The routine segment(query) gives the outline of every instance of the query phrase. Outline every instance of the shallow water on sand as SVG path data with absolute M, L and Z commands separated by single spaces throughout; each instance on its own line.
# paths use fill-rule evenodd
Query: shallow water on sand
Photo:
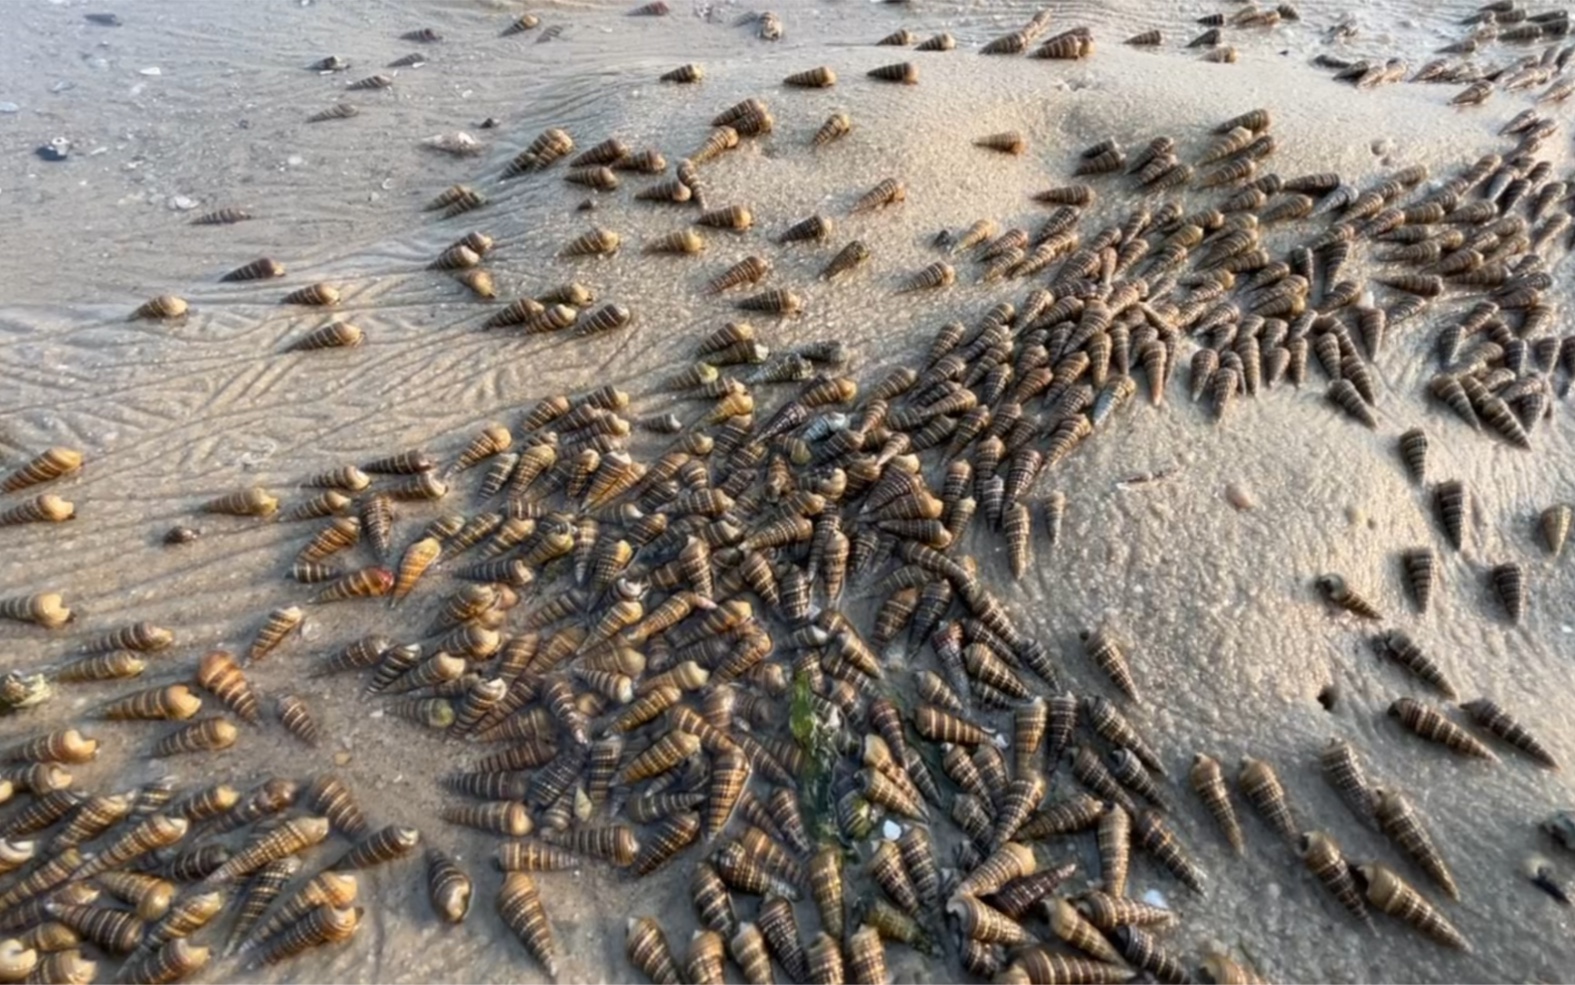
M 1102 45 L 1086 63 L 979 58 L 972 49 L 1030 17 L 1032 3 L 781 5 L 787 37 L 768 45 L 732 22 L 743 6 L 638 19 L 600 2 L 535 6 L 558 40 L 496 37 L 518 9 L 477 4 L 126 4 L 118 29 L 88 25 L 82 4 L 17 4 L 0 39 L 0 96 L 22 110 L 0 118 L 0 260 L 8 285 L 0 310 L 0 458 L 7 466 L 50 444 L 82 447 L 90 464 L 58 491 L 79 503 L 73 524 L 0 529 L 0 596 L 63 590 L 80 616 L 61 634 L 0 623 L 0 668 L 47 668 L 95 633 L 141 618 L 178 629 L 169 680 L 211 647 L 244 647 L 266 612 L 304 597 L 284 576 L 307 528 L 202 516 L 199 542 L 171 550 L 158 541 L 206 499 L 255 482 L 283 492 L 318 470 L 413 446 L 450 460 L 486 421 L 512 423 L 541 397 L 610 383 L 634 395 L 634 412 L 697 415 L 655 386 L 689 363 L 695 341 L 738 314 L 699 293 L 703 282 L 801 217 L 822 211 L 841 226 L 830 245 L 776 249 L 774 283 L 804 287 L 809 310 L 798 320 L 751 319 L 774 349 L 823 338 L 844 341 L 861 384 L 897 362 L 914 366 L 943 322 L 976 319 L 1025 286 L 960 283 L 940 296 L 891 294 L 907 275 L 932 260 L 931 237 L 985 215 L 1035 225 L 1045 212 L 1026 193 L 1066 180 L 1077 151 L 1109 135 L 1133 148 L 1164 132 L 1195 156 L 1213 123 L 1261 104 L 1275 112 L 1281 175 L 1335 169 L 1351 181 L 1414 162 L 1445 176 L 1504 143 L 1493 131 L 1529 99 L 1502 95 L 1491 110 L 1461 114 L 1446 104 L 1453 89 L 1406 84 L 1358 93 L 1304 64 L 1343 10 L 1306 2 L 1301 23 L 1234 37 L 1242 62 L 1208 66 L 1176 52 L 1212 5 L 1059 4 L 1051 30 L 1088 22 Z M 1331 830 L 1355 858 L 1382 857 L 1422 884 L 1378 835 L 1359 827 L 1317 774 L 1316 751 L 1333 735 L 1350 739 L 1378 780 L 1402 787 L 1422 813 L 1464 891 L 1448 912 L 1476 950 L 1452 955 L 1392 922 L 1361 933 L 1255 816 L 1245 858 L 1232 857 L 1189 792 L 1174 822 L 1210 878 L 1206 896 L 1188 900 L 1150 860 L 1137 861 L 1134 890 L 1162 889 L 1185 919 L 1170 941 L 1191 959 L 1216 940 L 1278 980 L 1558 980 L 1575 964 L 1570 918 L 1519 874 L 1524 856 L 1551 849 L 1535 823 L 1572 799 L 1567 774 L 1455 760 L 1398 731 L 1383 709 L 1413 685 L 1366 648 L 1367 627 L 1327 612 L 1308 586 L 1321 571 L 1344 572 L 1444 665 L 1465 696 L 1492 695 L 1567 758 L 1575 755 L 1569 669 L 1575 656 L 1575 569 L 1541 552 L 1534 517 L 1549 503 L 1575 498 L 1575 445 L 1558 406 L 1528 454 L 1471 432 L 1424 395 L 1433 333 L 1455 303 L 1405 324 L 1378 363 L 1380 429 L 1355 427 L 1312 385 L 1244 401 L 1218 426 L 1175 385 L 1162 408 L 1141 401 L 1039 484 L 1069 497 L 1063 543 L 1012 584 L 999 537 L 975 531 L 966 547 L 1026 629 L 1051 648 L 1079 693 L 1111 693 L 1076 643 L 1078 630 L 1106 623 L 1127 639 L 1146 703 L 1130 712 L 1178 779 L 1196 751 L 1275 763 L 1303 827 Z M 478 754 L 380 714 L 350 678 L 303 679 L 315 658 L 370 630 L 408 638 L 433 620 L 437 591 L 390 612 L 372 603 L 312 609 L 302 636 L 249 672 L 265 695 L 302 688 L 331 738 L 310 752 L 275 728 L 247 730 L 234 750 L 172 765 L 184 781 L 228 780 L 242 789 L 271 773 L 341 772 L 375 824 L 406 822 L 460 857 L 477 882 L 477 906 L 457 929 L 433 920 L 415 861 L 364 876 L 365 927 L 350 944 L 262 972 L 215 964 L 213 980 L 533 981 L 541 972 L 495 916 L 494 839 L 440 822 L 437 779 Z M 712 202 L 748 204 L 758 225 L 743 237 L 715 231 L 703 260 L 643 256 L 634 246 L 677 227 L 688 214 L 609 193 L 589 216 L 574 211 L 587 193 L 551 174 L 499 183 L 493 176 L 545 126 L 566 127 L 583 148 L 611 135 L 677 159 L 700 142 L 714 113 L 752 95 L 768 101 L 778 129 L 707 170 Z M 695 924 L 685 890 L 692 855 L 638 883 L 597 867 L 539 877 L 567 980 L 627 980 L 623 920 L 656 914 L 679 950 Z M 578 279 L 637 313 L 634 330 L 584 342 L 479 331 L 489 307 L 425 263 L 470 228 L 499 240 L 490 264 L 504 299 Z M 1432 519 L 1430 496 L 1406 479 L 1393 443 L 1413 425 L 1431 433 L 1434 476 L 1464 479 L 1475 500 L 1464 552 L 1448 551 Z M 1422 13 L 1390 4 L 1358 10 L 1360 54 L 1427 50 L 1467 9 Z M 341 316 L 367 332 L 358 350 L 283 355 L 286 344 L 329 318 L 277 305 L 284 292 L 317 280 L 342 287 Z M 78 779 L 107 790 L 161 775 L 146 726 L 92 723 L 112 746 Z M 446 37 L 387 91 L 349 94 L 359 117 L 307 126 L 345 84 L 416 48 L 396 36 L 429 25 Z M 69 688 L 43 709 L 0 721 L 4 741 L 76 720 L 123 687 Z M 1402 593 L 1395 553 L 1421 543 L 1439 550 L 1441 583 L 1428 614 L 1415 615 Z M 1516 627 L 1501 619 L 1483 572 L 1510 558 L 1528 566 L 1529 615 Z M 600 262 L 555 259 L 558 247 L 592 223 L 619 231 L 631 248 Z M 904 55 L 868 43 L 899 27 L 956 34 L 959 51 Z M 870 270 L 827 286 L 813 275 L 850 235 L 872 244 Z M 844 218 L 850 200 L 888 174 L 907 182 L 908 202 L 875 215 Z M 898 981 L 956 979 L 955 948 L 938 960 L 889 947 Z M 453 182 L 472 183 L 492 204 L 450 221 L 420 209 Z M 124 320 L 142 299 L 167 291 L 190 299 L 194 314 L 175 325 Z M 418 146 L 419 139 L 458 128 L 484 142 L 480 157 L 456 160 Z M 850 112 L 857 129 L 831 153 L 811 153 L 806 138 L 835 110 Z M 261 255 L 290 269 L 283 281 L 219 285 L 219 274 Z M 921 66 L 918 87 L 875 86 L 862 72 L 905 56 Z M 783 90 L 782 76 L 824 62 L 844 78 L 829 91 Z M 985 155 L 970 139 L 1013 128 L 1029 137 L 1023 158 Z M 1090 838 L 1053 843 L 1086 881 L 1099 872 Z M 231 205 L 258 215 L 236 227 L 190 227 L 193 214 Z M 707 66 L 700 87 L 660 86 L 656 75 L 687 60 Z M 1166 30 L 1167 52 L 1151 55 L 1114 43 L 1152 25 Z M 1086 228 L 1121 219 L 1131 203 L 1113 184 Z M 398 545 L 440 512 L 419 504 L 400 510 Z M 299 67 L 335 51 L 355 62 L 349 74 L 320 76 Z M 30 149 L 60 134 L 73 141 L 67 162 L 43 163 Z M 1344 695 L 1331 715 L 1313 697 L 1332 680 Z M 1224 493 L 1234 483 L 1256 504 L 1238 511 Z M 875 600 L 858 600 L 848 614 L 866 626 Z M 1063 769 L 1051 794 L 1074 788 Z

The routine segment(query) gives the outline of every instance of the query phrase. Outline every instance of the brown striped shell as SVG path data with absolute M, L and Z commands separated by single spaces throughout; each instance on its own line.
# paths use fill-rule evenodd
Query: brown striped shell
M 1387 867 L 1375 862 L 1355 867 L 1360 881 L 1365 885 L 1366 901 L 1376 909 L 1402 920 L 1441 945 L 1458 950 L 1470 950 L 1469 945 L 1461 933 L 1419 892 Z
M 621 237 L 615 232 L 594 227 L 573 240 L 561 249 L 558 255 L 564 257 L 604 256 L 616 253 L 621 243 Z
M 910 62 L 901 62 L 878 67 L 865 73 L 868 77 L 882 81 L 911 85 L 918 84 L 918 72 L 916 66 Z
M 207 718 L 185 726 L 166 736 L 155 745 L 152 753 L 153 757 L 161 758 L 175 755 L 216 751 L 228 748 L 237 740 L 239 733 L 234 724 L 223 718 Z
M 201 660 L 195 679 L 197 684 L 214 695 L 228 708 L 245 721 L 255 724 L 259 719 L 256 697 L 244 674 L 227 651 L 217 650 L 209 653 Z
M 330 307 L 338 304 L 341 299 L 341 292 L 335 287 L 325 283 L 314 283 L 290 292 L 281 299 L 280 303 L 294 305 Z
M 306 745 L 316 747 L 320 738 L 320 729 L 304 699 L 295 694 L 284 694 L 276 698 L 276 709 L 281 723 L 290 734 Z
M 1519 623 L 1524 615 L 1526 604 L 1525 570 L 1521 565 L 1514 563 L 1504 563 L 1491 567 L 1488 573 L 1488 580 L 1504 611 L 1511 623 Z
M 1561 503 L 1547 508 L 1540 514 L 1538 526 L 1545 547 L 1554 558 L 1558 558 L 1568 540 L 1572 525 L 1575 525 L 1575 507 Z
M 1003 131 L 976 138 L 971 142 L 976 146 L 997 151 L 1014 156 L 1023 154 L 1027 148 L 1027 140 L 1020 131 Z
M 663 74 L 659 77 L 659 81 L 686 84 L 697 83 L 704 80 L 705 72 L 703 67 L 696 63 L 687 63 Z
M 1228 844 L 1239 855 L 1244 851 L 1244 839 L 1221 767 L 1217 760 L 1200 752 L 1195 757 L 1189 775 L 1192 787 L 1225 836 Z
M 1526 754 L 1543 766 L 1556 770 L 1560 768 L 1558 762 L 1545 745 L 1514 718 L 1488 698 L 1479 698 L 1461 704 L 1460 708 L 1478 725 Z
M 1389 706 L 1388 714 L 1399 721 L 1402 725 L 1422 738 L 1441 744 L 1451 751 L 1463 756 L 1497 762 L 1498 757 L 1482 743 L 1447 718 L 1438 710 L 1409 698 L 1398 698 Z
M 1238 782 L 1244 795 L 1268 824 L 1288 840 L 1294 841 L 1298 832 L 1283 786 L 1276 772 L 1268 762 L 1246 756 L 1242 761 Z
M 791 74 L 784 78 L 784 84 L 791 87 L 810 88 L 828 88 L 836 84 L 837 78 L 835 71 L 828 66 L 824 65 Z
M 222 276 L 220 280 L 226 282 L 234 282 L 273 278 L 284 276 L 286 271 L 284 265 L 273 259 L 263 257 L 230 271 Z
M 131 314 L 131 319 L 174 319 L 185 315 L 189 309 L 188 302 L 177 296 L 165 294 L 157 296 L 143 303 Z
M 1314 581 L 1314 586 L 1326 601 L 1332 605 L 1367 619 L 1382 619 L 1382 613 L 1369 601 L 1350 587 L 1342 576 L 1330 572 L 1317 577 Z
M 232 207 L 228 207 L 199 215 L 191 221 L 191 225 L 228 225 L 248 220 L 254 217 L 246 210 Z
M 534 29 L 539 26 L 541 22 L 538 15 L 530 13 L 524 13 L 511 22 L 500 35 L 505 37 L 523 33 Z
M 1300 836 L 1297 843 L 1298 853 L 1307 867 L 1331 895 L 1352 915 L 1371 928 L 1372 924 L 1363 895 L 1357 887 L 1352 868 L 1338 844 L 1329 835 L 1314 830 Z
M 819 148 L 831 143 L 845 136 L 852 131 L 852 122 L 850 116 L 845 113 L 836 113 L 823 122 L 811 138 L 811 147 Z
M 841 249 L 822 269 L 818 275 L 820 279 L 830 281 L 860 266 L 868 260 L 871 254 L 866 244 L 859 240 L 853 240 Z
M 850 208 L 850 213 L 857 214 L 879 208 L 906 200 L 906 185 L 898 178 L 885 178 L 858 198 Z
M 360 114 L 360 109 L 352 104 L 337 101 L 326 108 L 308 116 L 305 122 L 310 123 L 325 122 L 356 117 Z

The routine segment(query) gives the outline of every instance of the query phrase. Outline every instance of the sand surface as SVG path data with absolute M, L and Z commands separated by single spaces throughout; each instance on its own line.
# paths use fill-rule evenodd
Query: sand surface
M 522 8 L 474 3 L 148 3 L 118 4 L 123 27 L 93 26 L 80 3 L 14 3 L 0 37 L 0 133 L 0 366 L 0 461 L 8 468 L 51 444 L 81 447 L 89 466 L 56 490 L 79 504 L 77 522 L 0 529 L 0 597 L 59 589 L 79 615 L 60 633 L 0 623 L 0 669 L 48 669 L 97 633 L 141 618 L 178 629 L 179 647 L 149 680 L 176 679 L 207 649 L 245 646 L 268 610 L 306 595 L 284 576 L 309 527 L 194 515 L 201 501 L 254 482 L 285 492 L 318 470 L 413 446 L 450 460 L 485 422 L 512 423 L 541 397 L 611 383 L 634 394 L 634 412 L 699 412 L 654 390 L 689 362 L 695 341 L 737 314 L 698 289 L 736 257 L 772 248 L 776 283 L 803 289 L 809 310 L 797 320 L 752 319 L 770 346 L 841 339 L 861 383 L 895 364 L 918 365 L 937 328 L 1023 296 L 1024 283 L 978 284 L 971 274 L 945 293 L 892 296 L 902 279 L 934 258 L 931 237 L 985 216 L 1031 225 L 1045 213 L 1026 194 L 1067 180 L 1078 151 L 1109 135 L 1133 149 L 1161 133 L 1195 155 L 1216 122 L 1259 105 L 1274 111 L 1279 174 L 1334 170 L 1355 183 L 1414 162 L 1444 177 L 1506 142 L 1494 132 L 1531 97 L 1502 93 L 1480 110 L 1450 108 L 1455 87 L 1402 84 L 1359 92 L 1307 64 L 1344 10 L 1307 1 L 1301 23 L 1231 35 L 1240 63 L 1202 64 L 1181 46 L 1216 4 L 1057 4 L 1051 31 L 1088 23 L 1101 47 L 1080 63 L 978 57 L 978 45 L 1027 21 L 1028 3 L 781 4 L 787 36 L 770 44 L 733 22 L 742 5 L 629 19 L 620 3 L 534 4 L 556 41 L 496 36 Z M 1231 764 L 1249 754 L 1276 764 L 1302 826 L 1332 831 L 1355 858 L 1379 858 L 1422 880 L 1378 834 L 1359 827 L 1317 773 L 1316 752 L 1333 735 L 1351 740 L 1375 777 L 1408 793 L 1463 887 L 1448 912 L 1476 950 L 1453 955 L 1391 921 L 1360 932 L 1257 818 L 1247 818 L 1248 854 L 1232 857 L 1188 790 L 1174 823 L 1210 877 L 1206 895 L 1190 899 L 1147 859 L 1136 862 L 1134 890 L 1161 889 L 1184 916 L 1170 943 L 1192 961 L 1213 940 L 1280 980 L 1561 980 L 1575 967 L 1570 917 L 1519 874 L 1528 852 L 1549 852 L 1566 879 L 1575 869 L 1535 826 L 1572 797 L 1568 778 L 1511 758 L 1492 766 L 1452 758 L 1399 731 L 1383 709 L 1416 686 L 1367 650 L 1368 625 L 1329 613 L 1309 587 L 1319 572 L 1342 571 L 1443 664 L 1466 696 L 1491 695 L 1567 759 L 1575 755 L 1570 665 L 1575 655 L 1575 569 L 1541 550 L 1534 519 L 1550 503 L 1575 499 L 1575 449 L 1560 400 L 1527 453 L 1472 432 L 1425 395 L 1435 331 L 1467 302 L 1447 301 L 1402 326 L 1377 363 L 1379 429 L 1363 431 L 1323 400 L 1322 382 L 1242 401 L 1219 426 L 1175 384 L 1162 408 L 1141 399 L 1037 487 L 1069 497 L 1064 542 L 1013 584 L 1000 538 L 977 528 L 966 545 L 1020 622 L 1056 654 L 1073 689 L 1114 695 L 1077 646 L 1078 630 L 1105 623 L 1127 639 L 1146 702 L 1129 710 L 1178 778 L 1198 750 Z M 441 823 L 438 778 L 479 753 L 380 715 L 350 677 L 306 681 L 312 662 L 362 632 L 414 635 L 430 622 L 441 595 L 432 588 L 392 613 L 374 602 L 312 609 L 303 634 L 249 673 L 266 695 L 301 689 L 331 738 L 309 751 L 272 724 L 219 755 L 169 763 L 184 780 L 226 779 L 242 789 L 271 774 L 343 773 L 375 823 L 409 823 L 467 863 L 479 904 L 457 929 L 433 920 L 415 861 L 364 878 L 365 925 L 352 943 L 263 973 L 215 964 L 211 980 L 531 981 L 541 974 L 494 913 L 493 838 Z M 637 244 L 680 226 L 679 212 L 630 200 L 642 178 L 577 214 L 588 193 L 549 174 L 498 183 L 501 167 L 546 126 L 564 126 L 584 148 L 610 135 L 677 159 L 699 144 L 714 113 L 752 95 L 770 104 L 778 129 L 707 169 L 712 202 L 748 204 L 758 226 L 740 237 L 713 232 L 705 258 L 555 259 L 559 247 L 594 221 Z M 637 883 L 599 866 L 539 878 L 568 980 L 627 980 L 623 919 L 657 914 L 676 944 L 695 926 L 685 889 L 692 855 Z M 506 299 L 575 278 L 636 312 L 635 329 L 584 342 L 479 331 L 488 307 L 425 263 L 470 228 L 499 240 L 490 266 Z M 1451 552 L 1394 450 L 1398 433 L 1420 425 L 1433 437 L 1433 475 L 1464 480 L 1476 499 L 1464 551 Z M 1355 13 L 1363 33 L 1339 51 L 1423 59 L 1469 8 L 1382 5 Z M 342 287 L 341 316 L 365 329 L 356 350 L 284 355 L 282 347 L 329 317 L 276 304 L 283 292 L 319 280 Z M 162 774 L 146 725 L 93 723 L 110 748 L 77 776 L 89 788 L 119 788 Z M 76 720 L 124 686 L 66 688 L 50 705 L 0 721 L 6 742 Z M 1440 552 L 1440 583 L 1429 613 L 1416 615 L 1402 592 L 1396 552 L 1425 543 Z M 398 34 L 430 25 L 446 38 L 384 92 L 342 94 L 343 85 L 416 48 Z M 1527 565 L 1529 613 L 1517 627 L 1502 619 L 1483 572 L 1505 559 Z M 950 981 L 960 973 L 952 946 L 935 962 L 895 945 L 888 956 L 898 981 Z M 817 210 L 842 224 L 831 245 L 775 249 L 766 239 Z M 813 277 L 848 234 L 872 244 L 868 270 L 829 286 Z M 491 198 L 488 208 L 448 221 L 421 210 L 437 191 L 463 180 Z M 908 201 L 874 216 L 843 218 L 851 199 L 888 174 L 907 182 Z M 903 54 L 871 43 L 896 28 L 954 33 L 958 51 Z M 189 298 L 194 313 L 180 323 L 126 322 L 136 304 L 166 291 Z M 419 146 L 421 138 L 462 128 L 485 144 L 481 156 L 458 160 Z M 261 255 L 287 264 L 284 280 L 220 285 L 220 274 Z M 811 153 L 806 138 L 836 110 L 852 115 L 856 131 L 828 152 Z M 1098 878 L 1092 838 L 1052 842 L 1048 857 L 1078 860 L 1077 885 Z M 1084 228 L 1121 221 L 1133 199 L 1108 178 Z M 971 138 L 1011 128 L 1027 134 L 1030 152 L 1016 159 L 971 148 Z M 920 65 L 919 86 L 878 86 L 862 73 L 905 56 Z M 830 90 L 784 90 L 783 75 L 830 64 L 844 79 Z M 191 227 L 195 213 L 233 205 L 258 216 L 237 226 Z M 699 87 L 658 85 L 657 75 L 688 60 L 708 69 Z M 403 506 L 395 543 L 406 543 L 440 508 Z M 1152 25 L 1167 33 L 1160 53 L 1123 48 L 1118 40 Z M 363 108 L 349 121 L 301 122 L 342 96 Z M 301 67 L 335 52 L 355 63 L 349 74 L 320 76 Z M 30 149 L 60 135 L 72 141 L 65 163 L 42 162 Z M 172 550 L 159 540 L 177 522 L 201 527 L 199 542 Z M 1552 250 L 1556 305 L 1570 286 L 1561 245 Z M 1344 692 L 1332 715 L 1314 697 L 1330 680 Z M 1256 506 L 1239 512 L 1226 499 L 1230 483 L 1249 491 Z M 1540 153 L 1567 172 L 1563 135 Z M 865 626 L 876 599 L 846 606 Z M 1052 793 L 1076 786 L 1063 768 Z

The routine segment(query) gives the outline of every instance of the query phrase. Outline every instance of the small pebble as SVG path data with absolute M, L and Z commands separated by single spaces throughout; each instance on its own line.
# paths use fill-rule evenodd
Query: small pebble
M 1239 511 L 1248 511 L 1254 509 L 1257 504 L 1250 491 L 1243 484 L 1232 482 L 1225 487 L 1225 497 L 1232 507 Z
M 0 103 L 0 113 L 5 113 L 10 114 L 19 112 L 20 106 L 13 102 L 6 101 Z
M 139 69 L 139 74 L 145 76 L 154 77 L 161 76 L 162 72 L 160 68 L 155 66 Z
M 183 526 L 172 527 L 164 536 L 162 541 L 167 545 L 180 545 L 190 543 L 200 538 L 200 530 Z

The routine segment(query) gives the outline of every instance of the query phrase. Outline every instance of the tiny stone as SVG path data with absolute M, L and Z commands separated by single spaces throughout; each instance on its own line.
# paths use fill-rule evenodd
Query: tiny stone
M 1248 511 L 1256 508 L 1256 503 L 1250 491 L 1243 484 L 1233 482 L 1226 485 L 1225 494 L 1227 500 L 1233 508 L 1239 511 Z
M 0 113 L 5 113 L 9 114 L 19 112 L 20 106 L 13 102 L 6 101 L 0 103 Z
M 345 751 L 335 752 L 333 759 L 334 763 L 339 766 L 344 766 L 350 763 L 352 756 L 351 752 Z
M 172 210 L 184 211 L 188 211 L 196 208 L 198 203 L 189 197 L 176 195 L 169 200 L 169 205 Z
M 300 155 L 290 155 L 286 162 L 288 166 L 295 167 L 301 166 L 305 163 L 305 159 Z
M 167 545 L 180 545 L 194 542 L 200 535 L 200 531 L 190 527 L 178 526 L 169 530 L 163 537 L 163 542 Z
M 898 824 L 888 818 L 883 822 L 882 829 L 883 837 L 889 840 L 895 840 L 901 836 L 902 830 Z
M 145 68 L 139 70 L 139 74 L 145 76 L 154 77 L 161 76 L 162 72 L 160 68 L 156 66 Z

